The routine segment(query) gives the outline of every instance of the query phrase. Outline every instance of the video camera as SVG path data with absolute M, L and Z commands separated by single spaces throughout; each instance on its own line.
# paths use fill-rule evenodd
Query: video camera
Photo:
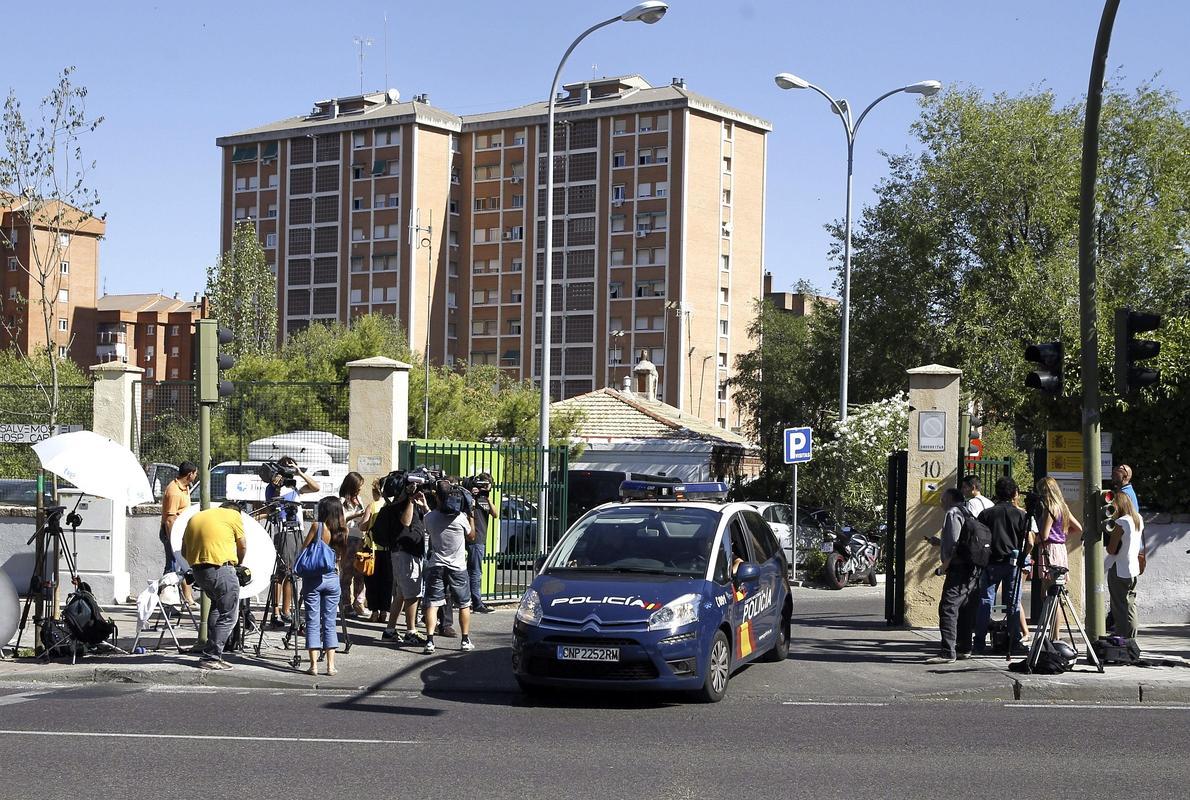
M 383 479 L 381 491 L 383 498 L 394 499 L 405 493 L 413 493 L 424 488 L 427 484 L 431 484 L 443 478 L 445 474 L 440 470 L 427 467 L 423 465 L 411 470 L 395 470 L 391 472 Z
M 258 477 L 266 484 L 271 483 L 277 475 L 282 475 L 285 483 L 292 483 L 296 484 L 297 466 L 290 462 L 280 461 L 266 461 L 258 468 L 257 473 Z
M 485 472 L 482 472 L 475 475 L 463 479 L 462 484 L 463 488 L 481 494 L 488 494 L 491 490 L 493 481 L 491 475 Z

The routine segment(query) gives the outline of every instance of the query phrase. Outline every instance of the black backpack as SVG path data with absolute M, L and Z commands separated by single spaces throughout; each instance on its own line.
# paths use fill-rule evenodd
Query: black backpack
M 992 533 L 988 526 L 972 515 L 966 507 L 961 506 L 964 519 L 958 536 L 958 540 L 955 550 L 955 556 L 960 562 L 982 568 L 987 566 L 990 561 L 992 545 Z
M 81 583 L 76 590 L 68 598 L 62 611 L 62 618 L 75 640 L 93 646 L 117 637 L 117 626 L 105 617 L 98 602 L 87 584 Z

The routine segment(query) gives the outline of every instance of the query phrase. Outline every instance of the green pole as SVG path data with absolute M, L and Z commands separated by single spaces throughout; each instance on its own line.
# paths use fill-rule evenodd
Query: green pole
M 200 508 L 205 511 L 211 504 L 210 470 L 211 462 L 210 437 L 211 407 L 206 403 L 199 403 L 199 414 Z M 207 622 L 211 607 L 210 599 L 205 591 L 200 597 L 200 617 L 196 649 L 204 648 L 207 643 Z
M 966 473 L 965 467 L 968 455 L 968 451 L 970 439 L 971 415 L 967 413 L 960 413 L 959 420 L 958 463 L 956 488 L 961 488 L 961 482 Z M 990 490 L 985 488 L 983 491 L 986 493 Z
M 1100 455 L 1100 406 L 1098 350 L 1096 250 L 1095 243 L 1096 211 L 1095 202 L 1099 141 L 1099 127 L 1106 60 L 1119 0 L 1106 0 L 1095 43 L 1088 88 L 1083 140 L 1080 194 L 1078 252 L 1079 262 L 1081 363 L 1081 377 L 1083 389 L 1082 427 L 1085 486 L 1083 504 L 1085 575 L 1085 618 L 1087 635 L 1093 640 L 1105 634 L 1104 596 L 1105 592 L 1104 553 L 1102 535 L 1096 524 L 1098 493 L 1102 487 Z

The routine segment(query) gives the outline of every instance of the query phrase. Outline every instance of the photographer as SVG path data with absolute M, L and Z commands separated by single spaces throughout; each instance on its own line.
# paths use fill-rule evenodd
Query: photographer
M 429 535 L 430 548 L 425 581 L 427 639 L 422 653 L 429 655 L 435 653 L 434 628 L 439 609 L 447 604 L 449 594 L 458 606 L 462 651 L 469 651 L 475 648 L 469 637 L 471 605 L 465 545 L 472 532 L 472 526 L 466 510 L 468 505 L 465 490 L 448 480 L 443 479 L 436 481 L 437 508 L 425 515 L 425 525 Z
M 195 584 L 211 599 L 211 611 L 208 617 L 207 647 L 201 654 L 199 666 L 205 669 L 228 669 L 232 666 L 223 660 L 223 651 L 238 617 L 240 583 L 236 571 L 246 552 L 246 543 L 241 513 L 235 504 L 226 504 L 221 507 L 200 511 L 188 521 L 182 542 L 182 555 L 192 567 Z
M 278 553 L 287 565 L 291 566 L 298 555 L 301 535 L 300 495 L 320 492 L 320 486 L 315 480 L 302 471 L 295 460 L 288 455 L 275 462 L 279 469 L 275 469 L 265 490 L 264 497 L 266 504 L 280 502 L 280 507 L 276 512 L 282 533 L 279 541 L 275 542 Z M 277 587 L 274 592 L 274 598 L 281 597 L 281 609 L 273 608 L 273 617 L 285 626 L 293 623 L 291 612 L 294 600 L 291 584 L 280 571 L 272 577 Z M 303 486 L 298 488 L 299 478 Z
M 980 569 L 956 553 L 964 520 L 969 514 L 963 494 L 957 489 L 948 487 L 943 494 L 943 504 L 946 509 L 940 540 L 941 573 L 946 576 L 939 604 L 939 624 L 942 650 L 940 654 L 927 660 L 926 664 L 946 664 L 971 657 L 973 628 L 979 603 L 978 594 Z
M 174 572 L 176 567 L 171 538 L 172 529 L 177 518 L 189 507 L 191 489 L 197 479 L 198 467 L 190 461 L 184 461 L 179 464 L 176 478 L 167 485 L 162 500 L 162 515 L 159 536 L 165 550 L 165 564 L 164 573 Z M 190 586 L 183 580 L 180 584 L 180 591 L 183 602 L 191 609 L 195 608 Z
M 421 473 L 393 478 L 392 492 L 396 493 L 391 503 L 382 509 L 373 527 L 379 536 L 389 543 L 392 582 L 391 586 L 392 596 L 388 625 L 382 635 L 383 640 L 396 640 L 400 615 L 404 613 L 404 631 L 399 644 L 418 645 L 422 643 L 415 630 L 418 604 L 423 596 L 423 562 L 425 555 L 426 530 L 423 519 L 430 509 L 422 488 L 426 484 Z
M 467 567 L 471 597 L 471 611 L 484 614 L 492 613 L 493 609 L 482 602 L 482 578 L 489 520 L 500 515 L 498 506 L 490 501 L 490 494 L 493 480 L 490 474 L 483 472 L 470 479 L 467 484 L 473 497 L 473 511 L 472 515 L 473 535 L 466 543 Z
M 1029 519 L 1024 510 L 1017 506 L 1018 488 L 1012 477 L 1004 476 L 997 480 L 995 488 L 995 504 L 977 517 L 991 531 L 991 552 L 988 566 L 983 570 L 980 582 L 980 601 L 975 628 L 974 652 L 978 655 L 985 653 L 988 628 L 997 591 L 1001 591 L 1007 611 L 1007 622 L 1010 633 L 1010 647 L 1018 646 L 1021 638 L 1020 621 L 1020 609 L 1021 581 L 1019 577 L 1020 556 L 1026 554 L 1026 546 L 1030 544 Z

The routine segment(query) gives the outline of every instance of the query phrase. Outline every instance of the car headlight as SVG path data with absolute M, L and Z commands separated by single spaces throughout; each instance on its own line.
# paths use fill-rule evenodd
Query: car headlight
M 650 616 L 648 624 L 648 630 L 673 629 L 698 621 L 700 596 L 696 594 L 686 594 L 670 602 Z
M 531 588 L 526 591 L 521 600 L 515 616 L 517 620 L 527 625 L 536 625 L 540 623 L 542 616 L 542 608 L 540 594 L 535 590 Z

